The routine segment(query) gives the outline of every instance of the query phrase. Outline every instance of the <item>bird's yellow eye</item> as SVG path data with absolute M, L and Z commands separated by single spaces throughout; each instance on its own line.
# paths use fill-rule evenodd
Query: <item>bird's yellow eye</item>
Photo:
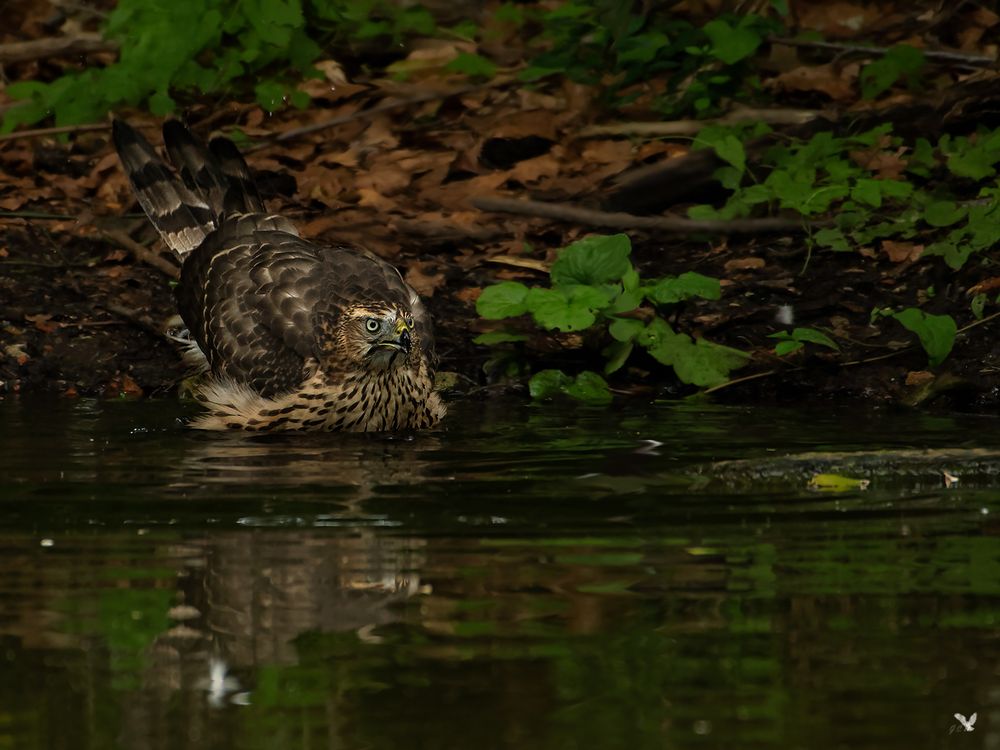
M 411 317 L 407 317 L 405 320 L 406 327 L 412 329 L 414 326 L 414 319 Z
M 368 318 L 365 322 L 366 331 L 374 333 L 380 329 L 380 322 L 375 318 Z

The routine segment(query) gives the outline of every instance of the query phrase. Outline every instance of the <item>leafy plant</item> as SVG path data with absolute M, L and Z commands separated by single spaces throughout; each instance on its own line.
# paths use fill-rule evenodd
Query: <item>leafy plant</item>
M 809 243 L 837 251 L 848 251 L 888 240 L 910 240 L 919 236 L 926 243 L 922 254 L 940 256 L 954 269 L 961 268 L 970 256 L 1000 243 L 1000 188 L 994 183 L 1000 162 L 1000 131 L 982 130 L 973 137 L 942 136 L 936 147 L 922 137 L 909 144 L 892 135 L 889 124 L 851 137 L 838 137 L 828 132 L 819 132 L 807 141 L 782 142 L 765 151 L 758 166 L 750 169 L 742 141 L 768 132 L 764 125 L 749 128 L 705 127 L 695 140 L 695 148 L 713 148 L 725 165 L 716 170 L 716 179 L 731 193 L 723 206 L 696 205 L 688 213 L 695 219 L 729 219 L 749 216 L 761 209 L 792 211 L 806 219 L 834 213 L 834 225 L 812 231 Z M 942 185 L 929 192 L 920 180 L 942 167 L 959 179 L 993 183 L 979 186 L 976 203 L 963 203 Z
M 948 315 L 933 315 L 912 307 L 893 314 L 893 317 L 907 329 L 917 334 L 921 344 L 928 356 L 930 366 L 934 367 L 942 363 L 947 357 L 953 346 L 957 332 L 957 326 L 953 318 Z
M 692 272 L 644 283 L 630 261 L 631 243 L 625 234 L 608 236 L 592 236 L 579 241 L 562 250 L 550 269 L 550 287 L 529 287 L 518 282 L 505 281 L 484 289 L 477 302 L 477 310 L 483 318 L 498 320 L 530 314 L 537 325 L 543 329 L 570 332 L 605 326 L 611 342 L 603 351 L 607 359 L 605 374 L 613 373 L 623 366 L 637 345 L 645 349 L 655 360 L 672 367 L 682 382 L 699 386 L 716 385 L 728 379 L 729 372 L 745 364 L 749 356 L 745 353 L 676 331 L 659 314 L 641 314 L 640 308 L 657 310 L 692 298 L 719 299 L 722 293 L 718 281 Z M 563 392 L 574 396 L 599 391 L 592 381 L 560 379 L 549 371 L 531 393 Z M 513 340 L 511 332 L 491 332 L 478 338 L 477 343 L 499 343 Z
M 862 95 L 865 99 L 874 99 L 893 85 L 903 77 L 911 88 L 915 85 L 919 74 L 925 65 L 925 56 L 919 49 L 905 44 L 900 44 L 889 49 L 883 57 L 865 66 L 861 71 L 860 80 Z
M 208 94 L 231 91 L 247 80 L 254 80 L 253 90 L 259 105 L 270 111 L 290 104 L 301 108 L 309 103 L 308 95 L 294 87 L 300 78 L 319 75 L 312 65 L 321 55 L 324 43 L 341 39 L 361 40 L 384 37 L 397 41 L 410 33 L 428 34 L 436 29 L 433 17 L 419 5 L 403 8 L 386 0 L 259 0 L 252 2 L 229 0 L 121 0 L 108 16 L 103 35 L 120 43 L 119 60 L 111 65 L 67 74 L 51 82 L 28 81 L 12 84 L 5 89 L 12 98 L 24 101 L 4 115 L 2 133 L 53 115 L 57 125 L 90 122 L 103 118 L 110 109 L 125 105 L 146 105 L 154 114 L 167 114 L 175 109 L 175 96 L 189 92 Z
M 667 92 L 656 100 L 654 108 L 665 115 L 677 115 L 689 111 L 706 114 L 713 110 L 723 97 L 735 95 L 751 79 L 747 59 L 754 54 L 767 35 L 780 32 L 780 24 L 756 14 L 720 16 L 700 27 L 668 11 L 648 13 L 620 0 L 569 0 L 541 17 L 543 31 L 535 41 L 547 46 L 521 75 L 524 80 L 533 81 L 552 74 L 561 74 L 577 82 L 602 87 L 606 104 L 617 106 L 627 104 L 636 95 L 627 88 L 659 74 L 669 73 Z
M 613 399 L 607 383 L 600 375 L 590 371 L 583 371 L 574 378 L 567 375 L 560 370 L 548 369 L 535 374 L 529 381 L 529 391 L 532 397 L 536 399 L 550 398 L 555 395 L 562 394 L 592 404 L 599 405 L 608 403 Z
M 802 349 L 807 342 L 823 346 L 839 352 L 839 346 L 827 335 L 815 329 L 799 327 L 790 332 L 778 332 L 769 336 L 779 340 L 774 352 L 780 357 Z

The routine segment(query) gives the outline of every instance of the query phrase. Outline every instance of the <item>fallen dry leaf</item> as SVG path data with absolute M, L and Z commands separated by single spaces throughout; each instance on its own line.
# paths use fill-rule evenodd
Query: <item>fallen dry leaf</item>
M 50 333 L 60 328 L 60 324 L 51 322 L 52 315 L 46 314 L 38 314 L 36 315 L 25 315 L 24 319 L 29 322 L 33 323 L 36 329 L 46 334 Z
M 766 87 L 773 91 L 818 92 L 825 94 L 835 101 L 852 101 L 857 98 L 856 80 L 861 67 L 855 63 L 843 66 L 829 64 L 813 66 L 802 66 L 780 74 L 767 82 Z
M 729 260 L 724 264 L 724 268 L 728 272 L 743 270 L 759 269 L 764 267 L 766 263 L 763 258 L 751 257 Z
M 907 261 L 914 261 L 920 258 L 924 249 L 924 245 L 907 242 L 887 240 L 883 240 L 881 245 L 882 249 L 893 263 L 901 263 Z
M 923 386 L 935 379 L 935 375 L 928 371 L 912 371 L 907 374 L 905 381 L 905 385 L 910 387 L 917 386 Z
M 894 153 L 889 153 L 877 149 L 863 150 L 857 150 L 849 152 L 850 158 L 859 166 L 874 172 L 877 179 L 898 180 L 907 167 L 907 161 L 902 155 L 905 150 L 901 148 Z
M 416 260 L 410 262 L 405 277 L 406 282 L 424 297 L 430 297 L 434 295 L 435 291 L 443 285 L 445 280 L 445 274 L 437 270 L 437 264 Z

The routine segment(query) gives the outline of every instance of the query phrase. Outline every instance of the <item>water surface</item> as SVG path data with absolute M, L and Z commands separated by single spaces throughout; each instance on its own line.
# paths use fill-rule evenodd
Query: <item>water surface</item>
M 405 437 L 338 435 L 248 437 L 187 432 L 174 401 L 0 400 L 0 748 L 432 748 L 995 748 L 1000 742 L 1000 423 L 995 417 L 836 409 L 790 410 L 725 408 L 694 404 L 618 404 L 610 410 L 481 398 L 455 404 L 442 431 Z M 822 494 L 806 487 L 817 471 L 871 479 L 867 491 Z M 978 716 L 972 732 L 963 731 L 954 713 Z M 942 470 L 958 476 L 958 484 L 945 489 Z

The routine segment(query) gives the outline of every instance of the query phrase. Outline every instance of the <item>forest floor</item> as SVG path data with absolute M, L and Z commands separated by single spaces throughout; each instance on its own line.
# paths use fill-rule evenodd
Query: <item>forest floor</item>
M 320 66 L 327 77 L 302 84 L 312 97 L 310 108 L 269 114 L 251 103 L 194 102 L 181 114 L 198 136 L 238 131 L 269 207 L 294 219 L 307 239 L 362 245 L 396 264 L 426 301 L 435 319 L 441 367 L 459 393 L 487 386 L 523 388 L 523 374 L 549 367 L 600 369 L 607 332 L 550 333 L 523 322 L 528 340 L 499 349 L 473 343 L 475 336 L 499 327 L 476 314 L 476 299 L 484 287 L 503 279 L 543 285 L 558 249 L 590 233 L 626 232 L 632 238 L 634 263 L 645 278 L 693 271 L 722 280 L 722 299 L 690 301 L 672 311 L 671 323 L 679 330 L 751 353 L 751 360 L 711 396 L 729 401 L 795 403 L 819 398 L 983 408 L 1000 404 L 999 320 L 970 311 L 972 295 L 1000 287 L 1000 276 L 989 253 L 955 271 L 939 257 L 921 257 L 922 240 L 873 242 L 860 253 L 809 247 L 802 226 L 709 226 L 700 231 L 644 227 L 635 216 L 683 216 L 687 204 L 713 202 L 713 163 L 689 146 L 701 123 L 678 122 L 672 136 L 645 133 L 631 120 L 641 114 L 641 104 L 609 115 L 598 106 L 595 89 L 561 80 L 530 88 L 504 73 L 481 85 L 444 71 L 432 61 L 453 59 L 460 41 L 427 40 L 407 58 L 421 63 L 406 81 L 348 75 L 334 60 Z M 0 394 L 47 392 L 72 395 L 155 395 L 174 391 L 184 376 L 178 353 L 165 333 L 177 324 L 172 286 L 177 271 L 138 209 L 110 143 L 110 127 L 102 125 L 61 133 L 28 131 L 0 137 Z M 933 90 L 898 93 L 877 103 L 858 100 L 858 66 L 817 63 L 806 49 L 773 45 L 768 75 L 775 102 L 765 113 L 736 110 L 731 119 L 769 118 L 776 131 L 805 136 L 822 127 L 859 127 L 858 123 L 893 122 L 899 130 L 944 132 L 1000 122 L 1000 76 L 993 70 L 942 72 Z M 960 329 L 950 357 L 932 372 L 923 348 L 905 328 L 873 319 L 873 309 L 919 306 L 927 312 L 952 315 Z M 615 392 L 677 397 L 695 391 L 642 351 L 608 379 Z M 779 358 L 772 333 L 800 326 L 823 331 L 839 344 L 839 351 L 812 346 Z M 500 199 L 523 199 L 556 205 L 557 218 L 510 213 Z M 138 111 L 118 113 L 159 145 L 158 119 Z M 969 58 L 983 50 L 981 37 L 966 37 Z M 997 16 L 982 15 L 983 29 L 998 29 Z

